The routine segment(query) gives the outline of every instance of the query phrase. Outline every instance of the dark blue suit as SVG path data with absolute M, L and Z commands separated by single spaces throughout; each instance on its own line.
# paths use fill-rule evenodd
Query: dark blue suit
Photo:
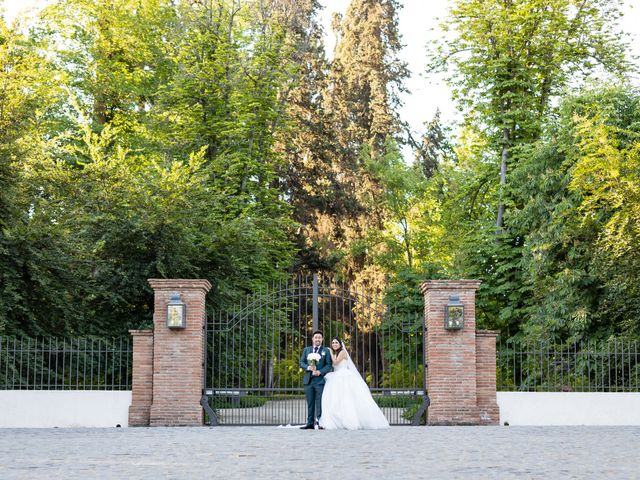
M 325 382 L 324 376 L 332 370 L 332 362 L 329 349 L 325 347 L 320 347 L 318 352 L 321 357 L 316 365 L 316 369 L 320 372 L 320 376 L 313 376 L 311 371 L 307 370 L 308 366 L 307 357 L 309 354 L 314 352 L 314 347 L 306 347 L 303 351 L 300 361 L 300 367 L 305 370 L 303 381 L 306 400 L 308 408 L 307 425 L 314 425 L 316 419 L 320 418 L 322 414 L 322 395 Z

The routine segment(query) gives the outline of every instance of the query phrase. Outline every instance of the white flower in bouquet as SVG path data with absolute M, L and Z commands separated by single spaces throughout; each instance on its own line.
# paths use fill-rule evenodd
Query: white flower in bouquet
M 307 363 L 311 365 L 315 366 L 317 363 L 321 358 L 320 354 L 316 353 L 309 353 L 307 357 Z

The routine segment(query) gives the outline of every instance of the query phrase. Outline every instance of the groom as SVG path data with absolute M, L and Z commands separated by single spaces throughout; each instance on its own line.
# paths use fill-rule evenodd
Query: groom
M 307 423 L 300 429 L 314 429 L 316 419 L 319 420 L 322 414 L 322 408 L 321 403 L 323 390 L 325 382 L 324 376 L 332 369 L 332 365 L 331 356 L 329 350 L 323 346 L 323 333 L 320 331 L 314 331 L 312 338 L 313 346 L 305 348 L 300 359 L 300 367 L 305 370 L 303 382 L 308 409 Z M 313 353 L 317 353 L 320 357 L 316 364 L 314 365 L 308 361 L 308 356 Z

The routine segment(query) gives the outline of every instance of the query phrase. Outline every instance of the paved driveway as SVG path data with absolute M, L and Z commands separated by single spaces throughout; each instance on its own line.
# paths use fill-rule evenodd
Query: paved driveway
M 640 478 L 640 427 L 396 427 L 383 431 L 302 431 L 298 429 L 267 427 L 63 429 L 0 429 L 0 479 L 84 479 L 97 478 L 136 479 L 247 478 L 339 480 L 347 479 L 426 478 L 604 478 Z

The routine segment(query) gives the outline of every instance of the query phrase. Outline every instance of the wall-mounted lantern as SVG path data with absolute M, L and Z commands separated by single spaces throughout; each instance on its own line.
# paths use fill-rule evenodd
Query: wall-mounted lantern
M 170 300 L 167 306 L 167 327 L 173 329 L 182 329 L 186 327 L 186 305 L 181 302 L 180 293 L 172 293 Z
M 448 304 L 445 306 L 444 319 L 444 327 L 448 330 L 458 330 L 463 328 L 464 322 L 464 307 L 458 296 L 450 296 Z

